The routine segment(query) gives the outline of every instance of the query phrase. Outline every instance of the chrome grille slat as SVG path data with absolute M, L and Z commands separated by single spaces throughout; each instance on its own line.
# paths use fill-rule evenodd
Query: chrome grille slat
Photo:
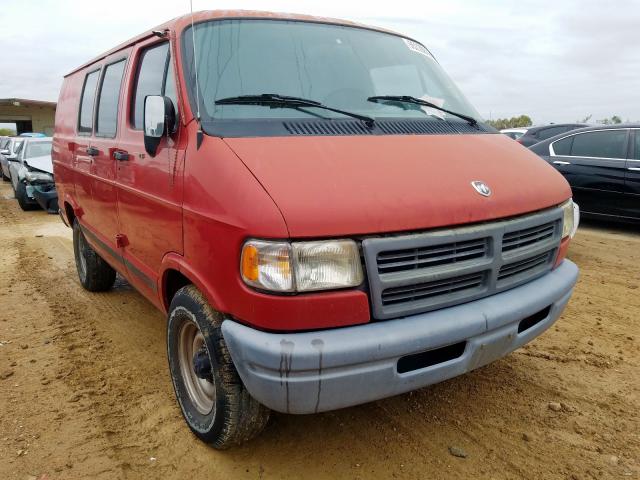
M 552 268 L 560 242 L 562 227 L 562 212 L 558 207 L 546 211 L 507 220 L 431 232 L 364 239 L 362 243 L 369 282 L 373 315 L 375 319 L 389 319 L 428 311 L 470 301 L 520 285 L 540 276 Z

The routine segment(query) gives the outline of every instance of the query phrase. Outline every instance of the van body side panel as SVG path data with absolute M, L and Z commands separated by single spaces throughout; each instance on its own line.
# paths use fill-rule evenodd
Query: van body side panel
M 134 47 L 130 54 L 123 84 L 118 126 L 119 132 L 118 141 L 112 145 L 112 149 L 128 153 L 128 160 L 117 161 L 112 157 L 115 173 L 115 181 L 118 191 L 117 198 L 119 217 L 119 232 L 123 239 L 123 255 L 133 284 L 147 295 L 155 297 L 155 302 L 161 302 L 158 290 L 158 283 L 163 257 L 170 252 L 183 255 L 182 213 L 184 152 L 189 138 L 183 126 L 173 135 L 162 139 L 156 155 L 152 157 L 145 152 L 143 131 L 135 129 L 130 119 L 136 81 L 136 77 L 141 51 L 159 40 L 154 37 Z
M 113 154 L 120 141 L 121 135 L 121 130 L 118 125 L 115 136 L 105 135 L 100 132 L 99 119 L 96 123 L 96 130 L 91 140 L 91 146 L 97 150 L 97 154 L 91 158 L 90 173 L 93 215 L 90 223 L 92 228 L 103 236 L 108 247 L 114 250 L 121 250 L 116 238 L 120 231 L 118 215 L 116 176 L 116 163 Z M 118 62 L 129 57 L 131 49 L 127 49 L 104 59 L 104 65 L 96 97 L 95 117 L 99 116 L 99 100 L 103 93 L 104 79 L 105 73 L 114 62 Z M 121 83 L 120 94 L 118 100 L 118 114 L 122 111 L 123 89 Z
M 70 220 L 66 215 L 65 204 L 70 204 L 74 210 L 78 207 L 75 198 L 75 183 L 73 163 L 73 157 L 75 128 L 72 119 L 76 117 L 79 99 L 76 86 L 76 78 L 74 76 L 65 78 L 62 85 L 56 110 L 55 127 L 52 148 L 52 156 L 56 188 L 59 199 L 59 206 L 69 225 L 71 225 Z

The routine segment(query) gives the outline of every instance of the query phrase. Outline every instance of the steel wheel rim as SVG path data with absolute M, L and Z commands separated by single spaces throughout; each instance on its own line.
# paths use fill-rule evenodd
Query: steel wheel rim
M 78 237 L 78 242 L 80 275 L 82 280 L 86 279 L 87 265 L 86 254 L 87 246 L 86 241 L 82 232 L 81 231 Z
M 199 378 L 196 374 L 194 367 L 194 357 L 199 350 L 205 349 L 210 363 L 211 359 L 203 336 L 196 324 L 191 321 L 185 321 L 181 327 L 178 337 L 178 359 L 180 367 L 180 371 L 185 388 L 190 399 L 197 411 L 203 415 L 208 415 L 214 408 L 216 395 L 214 382 L 205 379 Z

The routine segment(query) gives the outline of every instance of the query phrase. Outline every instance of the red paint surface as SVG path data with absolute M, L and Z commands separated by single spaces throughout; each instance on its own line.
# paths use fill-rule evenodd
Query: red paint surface
M 134 129 L 130 122 L 130 100 L 140 50 L 161 40 L 148 32 L 104 54 L 65 77 L 57 109 L 53 151 L 55 175 L 61 207 L 72 213 L 107 246 L 93 243 L 94 248 L 154 304 L 165 311 L 171 300 L 164 295 L 166 280 L 172 271 L 179 271 L 203 292 L 215 308 L 255 327 L 268 330 L 301 330 L 346 326 L 370 321 L 368 298 L 360 289 L 290 296 L 261 294 L 245 286 L 239 275 L 240 248 L 247 238 L 321 238 L 416 230 L 476 222 L 517 215 L 557 205 L 571 196 L 569 186 L 551 166 L 503 135 L 301 137 L 224 139 L 206 137 L 199 151 L 195 147 L 196 126 L 182 79 L 179 42 L 181 31 L 190 24 L 190 17 L 183 17 L 154 29 L 168 29 L 177 83 L 180 122 L 177 133 L 168 140 L 163 139 L 156 157 L 145 155 L 142 132 Z M 86 73 L 127 55 L 127 65 L 120 97 L 118 135 L 113 139 L 77 135 L 76 128 L 82 86 Z M 293 18 L 260 12 L 197 12 L 195 20 L 240 16 Z M 481 197 L 469 184 L 472 180 L 484 180 L 494 192 L 490 198 Z M 115 149 L 129 152 L 130 161 L 118 162 L 112 157 Z M 93 160 L 84 153 L 89 145 L 100 149 L 100 155 Z M 334 20 L 294 16 L 298 19 L 338 23 Z M 117 243 L 117 235 L 123 235 L 127 243 Z

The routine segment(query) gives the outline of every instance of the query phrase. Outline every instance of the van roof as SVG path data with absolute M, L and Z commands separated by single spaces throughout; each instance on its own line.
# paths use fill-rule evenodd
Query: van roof
M 332 18 L 298 14 L 281 13 L 264 11 L 242 10 L 208 10 L 193 13 L 193 22 L 196 23 L 211 19 L 238 19 L 243 18 L 262 19 L 285 20 L 292 20 L 350 26 L 388 33 L 409 38 L 394 31 L 350 21 Z M 190 25 L 192 20 L 191 14 L 187 14 L 168 21 L 130 39 L 107 51 L 67 73 L 65 77 L 77 72 L 103 59 L 108 56 L 154 35 L 158 31 L 162 31 L 167 29 L 175 31 L 181 30 Z

